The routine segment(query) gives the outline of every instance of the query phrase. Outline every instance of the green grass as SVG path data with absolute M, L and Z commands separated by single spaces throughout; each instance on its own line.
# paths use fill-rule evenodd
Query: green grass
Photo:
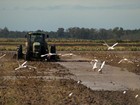
M 107 47 L 103 45 L 103 40 L 89 40 L 73 39 L 47 39 L 45 40 L 49 43 L 47 44 L 50 45 L 55 44 L 57 46 L 57 50 L 60 51 L 106 51 L 107 49 Z M 127 40 L 122 41 L 110 40 L 105 41 L 110 45 L 111 45 L 116 42 L 119 42 L 119 44 L 117 45 L 115 50 L 120 51 L 140 51 L 140 42 L 136 41 L 127 41 Z M 13 51 L 11 50 L 15 51 L 16 50 L 18 45 L 22 45 L 25 46 L 26 39 L 25 38 L 13 39 L 0 38 L 0 50 L 2 51 L 6 50 L 4 51 Z

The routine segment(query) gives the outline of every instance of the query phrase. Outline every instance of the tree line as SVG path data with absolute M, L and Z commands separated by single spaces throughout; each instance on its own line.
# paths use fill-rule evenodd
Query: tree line
M 51 39 L 52 38 L 66 38 L 83 39 L 100 40 L 108 40 L 112 39 L 117 40 L 140 40 L 140 29 L 128 30 L 130 29 L 124 29 L 121 27 L 116 27 L 112 29 L 108 29 L 100 28 L 102 29 L 90 28 L 91 29 L 87 28 L 72 27 L 67 29 L 62 28 L 58 28 L 58 30 L 56 31 L 50 31 L 36 30 L 39 31 L 43 32 L 49 35 Z M 0 28 L 0 38 L 24 38 L 24 36 L 29 32 L 27 31 L 8 31 L 10 30 L 6 27 L 2 28 L 4 29 Z

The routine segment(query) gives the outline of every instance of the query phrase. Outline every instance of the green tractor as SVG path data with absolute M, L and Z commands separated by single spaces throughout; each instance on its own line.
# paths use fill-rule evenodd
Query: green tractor
M 25 50 L 23 54 L 23 49 L 22 45 L 19 45 L 18 49 L 17 50 L 17 58 L 19 59 L 23 59 L 23 58 L 28 61 L 31 60 L 44 60 L 51 61 L 55 61 L 59 58 L 58 57 L 56 54 L 56 49 L 55 45 L 51 45 L 50 48 L 50 52 L 49 50 L 47 42 L 45 40 L 46 36 L 48 39 L 48 35 L 44 35 L 46 34 L 39 32 L 35 32 L 33 33 L 29 33 L 25 36 L 27 39 L 26 43 L 25 44 Z M 43 55 L 46 54 L 46 56 L 42 57 L 40 56 Z M 48 54 L 51 53 L 51 56 Z

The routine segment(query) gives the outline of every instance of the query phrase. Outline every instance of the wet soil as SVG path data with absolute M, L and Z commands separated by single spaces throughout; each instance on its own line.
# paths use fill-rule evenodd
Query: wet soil
M 124 82 L 129 82 L 130 80 L 137 83 L 136 79 L 132 77 L 139 76 L 131 72 L 125 71 L 121 71 L 119 67 L 115 67 L 111 65 L 107 64 L 103 70 L 103 74 L 100 74 L 96 71 L 92 71 L 91 66 L 88 61 L 89 61 L 93 58 L 90 56 L 86 56 L 81 53 L 79 57 L 79 52 L 74 54 L 78 55 L 77 58 L 73 57 L 65 57 L 61 60 L 76 60 L 78 59 L 85 60 L 88 62 L 50 62 L 30 61 L 26 64 L 37 67 L 37 69 L 30 69 L 26 68 L 15 71 L 15 68 L 18 67 L 18 61 L 21 65 L 25 60 L 19 60 L 13 59 L 13 52 L 6 52 L 6 56 L 0 60 L 0 104 L 3 105 L 67 105 L 65 104 L 72 105 L 127 105 L 139 105 L 140 101 L 139 97 L 135 98 L 137 94 L 140 96 L 140 91 L 136 88 L 132 89 L 128 88 L 134 86 L 128 86 L 125 84 L 121 87 Z M 95 88 L 91 88 L 88 84 L 92 84 L 85 81 L 88 81 L 88 77 L 92 78 L 93 76 L 95 83 Z M 127 89 L 126 94 L 123 94 L 123 90 Z M 78 79 L 83 81 L 81 83 L 77 83 Z M 106 86 L 109 86 L 113 89 L 106 89 Z M 121 75 L 127 74 L 125 79 Z M 115 81 L 115 86 L 111 86 Z M 121 77 L 120 82 L 117 79 Z M 104 90 L 100 89 L 104 86 Z M 3 52 L 0 54 L 2 55 L 5 53 Z M 118 73 L 120 77 L 117 77 Z M 67 53 L 66 51 L 62 53 Z M 104 82 L 105 78 L 107 80 Z M 86 76 L 84 75 L 89 74 Z

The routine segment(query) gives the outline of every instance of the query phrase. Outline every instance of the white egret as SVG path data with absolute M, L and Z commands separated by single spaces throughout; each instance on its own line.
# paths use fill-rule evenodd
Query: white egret
M 80 80 L 76 82 L 79 84 L 81 84 L 82 81 Z
M 126 91 L 123 91 L 123 94 L 126 94 Z
M 109 46 L 106 42 L 102 45 L 106 45 L 108 48 L 108 50 L 113 50 L 114 48 L 118 43 L 116 43 L 111 46 Z
M 28 62 L 26 61 L 20 65 L 18 61 L 18 64 L 20 66 L 14 69 L 16 70 L 23 68 L 26 68 L 27 67 L 26 63 Z
M 92 60 L 91 60 L 90 64 L 92 65 L 92 69 L 94 70 L 97 69 L 97 64 L 98 60 L 96 59 Z M 94 65 L 93 63 L 94 61 Z
M 139 94 L 135 95 L 135 98 L 138 98 L 139 95 L 137 95 Z
M 58 54 L 55 53 L 49 53 L 41 55 L 41 57 L 49 56 L 56 55 Z
M 32 69 L 36 69 L 36 67 L 28 65 L 27 66 L 27 61 L 26 61 L 20 65 L 18 61 L 18 63 L 19 67 L 15 68 L 15 70 L 26 68 L 30 69 L 34 68 Z
M 69 95 L 70 98 L 73 94 L 72 91 Z
M 122 59 L 118 62 L 118 64 L 123 63 L 134 63 L 126 58 L 124 58 Z
M 67 53 L 69 54 L 64 54 L 60 55 L 64 57 L 65 56 L 76 56 L 76 55 L 72 53 Z
M 105 64 L 105 61 L 102 62 L 104 63 L 102 63 L 100 68 L 98 70 L 99 73 L 102 73 L 102 70 Z

